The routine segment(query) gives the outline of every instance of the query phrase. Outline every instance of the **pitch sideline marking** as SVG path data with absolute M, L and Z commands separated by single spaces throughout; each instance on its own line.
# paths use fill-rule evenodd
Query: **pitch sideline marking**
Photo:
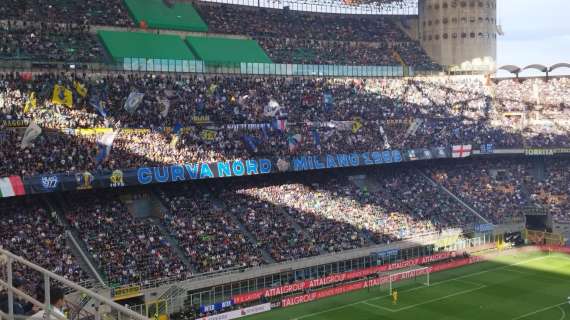
M 463 279 L 497 270 L 504 269 L 514 266 L 519 265 L 538 260 L 542 260 L 551 256 L 542 256 L 540 257 L 534 258 L 515 263 L 510 265 L 489 269 L 474 273 L 471 273 L 466 275 L 451 279 L 440 281 L 430 285 L 429 287 L 453 281 L 457 279 Z M 385 296 L 381 297 L 376 297 L 356 302 L 325 310 L 318 312 L 303 315 L 299 317 L 291 318 L 291 320 L 299 320 L 330 312 L 342 309 L 374 300 L 384 298 Z M 413 291 L 423 287 L 419 287 L 417 288 L 413 288 L 409 290 L 403 291 L 404 292 Z
M 368 302 L 364 301 L 360 303 L 363 304 L 370 306 L 371 307 L 372 307 L 380 309 L 394 313 L 395 312 L 397 312 L 398 311 L 390 308 L 389 308 L 378 305 L 372 304 Z
M 517 320 L 522 319 L 535 314 L 552 309 L 558 307 L 559 307 L 567 303 L 568 302 L 565 302 L 546 307 L 543 308 L 520 316 L 512 319 L 513 320 Z M 564 314 L 564 318 L 560 318 L 563 319 L 565 318 L 565 311 Z

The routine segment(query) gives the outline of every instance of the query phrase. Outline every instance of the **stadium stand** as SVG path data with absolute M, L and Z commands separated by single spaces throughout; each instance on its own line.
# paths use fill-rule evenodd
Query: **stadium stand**
M 482 214 L 490 221 L 498 223 L 515 218 L 522 219 L 523 215 L 522 208 L 528 204 L 530 200 L 524 189 L 525 180 L 532 179 L 530 175 L 531 163 L 527 162 L 518 163 L 514 161 L 491 162 L 481 161 L 477 163 L 470 163 L 464 167 L 458 166 L 453 169 L 441 168 L 433 172 L 434 179 L 452 191 L 473 206 L 476 211 Z
M 255 40 L 232 39 L 213 37 L 187 37 L 186 42 L 197 58 L 211 64 L 239 64 L 243 62 L 258 63 L 269 63 L 273 62 L 267 56 Z
M 98 35 L 101 40 L 103 45 L 112 57 L 115 62 L 121 62 L 126 58 L 166 59 L 177 60 L 195 60 L 196 58 L 184 43 L 180 37 L 172 35 L 159 35 L 147 33 L 127 32 L 99 31 Z
M 132 26 L 133 24 L 124 5 L 122 0 L 99 0 L 71 1 L 66 0 L 56 1 L 31 0 L 27 1 L 13 0 L 5 0 L 0 5 L 0 20 L 16 20 L 34 22 L 46 22 L 98 25 L 128 26 Z
M 10 161 L 3 162 L 0 169 L 3 175 L 16 174 L 28 175 L 46 172 L 104 169 L 121 169 L 153 164 L 228 160 L 252 156 L 286 156 L 319 151 L 331 153 L 366 151 L 387 148 L 421 148 L 470 143 L 477 148 L 483 144 L 491 144 L 495 147 L 549 146 L 564 147 L 570 145 L 564 124 L 544 126 L 540 123 L 552 123 L 549 117 L 554 114 L 563 119 L 568 117 L 564 104 L 545 105 L 539 114 L 545 119 L 525 128 L 511 125 L 518 118 L 511 113 L 514 98 L 507 92 L 490 96 L 504 84 L 486 86 L 477 78 L 437 78 L 421 80 L 379 79 L 356 80 L 350 79 L 303 79 L 232 77 L 190 77 L 180 81 L 170 77 L 154 77 L 143 75 L 95 77 L 76 80 L 51 74 L 38 74 L 31 82 L 15 74 L 5 74 L 3 78 L 1 110 L 6 123 L 27 119 L 32 120 L 42 127 L 56 129 L 105 127 L 109 120 L 101 117 L 94 105 L 101 106 L 114 123 L 120 123 L 125 130 L 119 132 L 107 161 L 96 164 L 97 142 L 101 135 L 91 131 L 81 137 L 48 130 L 33 142 L 34 150 L 49 150 L 49 158 L 27 149 L 4 147 L 1 154 Z M 74 92 L 74 108 L 59 107 L 53 100 L 53 88 L 58 82 Z M 140 106 L 131 114 L 123 108 L 129 95 L 136 91 L 145 94 Z M 553 79 L 543 92 L 566 95 L 569 81 Z M 7 130 L 1 143 L 6 146 L 17 144 L 21 137 L 17 130 Z M 174 127 L 181 123 L 194 125 L 176 135 L 160 130 L 163 126 Z M 265 129 L 245 130 L 241 126 L 250 123 L 268 123 Z M 278 103 L 280 116 L 264 111 L 272 100 Z M 85 98 L 74 90 L 76 83 L 83 84 L 88 92 Z M 36 107 L 25 108 L 32 92 L 36 92 Z M 333 100 L 329 107 L 325 105 L 324 98 L 329 92 Z M 291 137 L 296 135 L 302 143 L 291 144 Z M 326 126 L 315 126 L 320 122 L 331 124 Z M 514 92 L 520 88 L 512 82 Z M 286 120 L 278 123 L 276 116 Z M 554 99 L 541 94 L 545 100 Z
M 433 63 L 418 43 L 412 41 L 388 16 L 371 16 L 322 14 L 263 8 L 256 8 L 227 4 L 198 2 L 196 8 L 209 27 L 210 32 L 246 35 L 258 40 L 275 62 L 291 62 L 313 64 L 383 65 L 396 62 L 392 59 L 394 50 L 398 50 L 407 64 L 426 70 L 437 70 L 441 68 Z
M 159 0 L 125 0 L 124 2 L 134 20 L 136 25 L 140 26 L 142 22 L 146 23 L 149 28 L 159 29 L 183 30 L 187 31 L 204 32 L 208 31 L 208 27 L 200 17 L 194 8 L 191 3 L 177 2 L 170 6 L 167 5 L 167 1 Z
M 570 222 L 570 201 L 569 197 L 570 191 L 568 184 L 570 174 L 568 170 L 569 163 L 567 159 L 548 160 L 545 164 L 546 171 L 544 176 L 540 176 L 541 180 L 525 184 L 527 189 L 530 194 L 530 198 L 531 202 L 545 208 L 547 212 L 551 213 L 553 218 L 557 222 L 561 222 L 566 223 Z
M 51 271 L 61 275 L 70 280 L 77 282 L 87 279 L 87 274 L 83 272 L 68 246 L 64 230 L 63 224 L 59 222 L 57 215 L 31 199 L 11 199 L 0 203 L 0 234 L 0 247 L 13 252 Z M 17 264 L 17 273 L 24 282 L 24 287 L 28 293 L 36 293 L 36 284 L 40 281 L 37 274 Z
M 3 56 L 12 59 L 20 59 L 42 57 L 53 61 L 86 62 L 105 62 L 105 55 L 91 34 L 92 26 L 131 26 L 135 24 L 142 28 L 168 29 L 198 32 L 210 32 L 251 37 L 259 42 L 270 58 L 280 63 L 355 65 L 397 65 L 402 63 L 420 70 L 438 70 L 442 68 L 433 63 L 418 43 L 412 41 L 388 16 L 360 16 L 305 13 L 271 9 L 256 10 L 245 6 L 201 2 L 191 3 L 175 3 L 170 7 L 162 0 L 130 1 L 114 1 L 110 4 L 114 9 L 112 15 L 102 1 L 89 0 L 86 4 L 86 8 L 61 1 L 51 7 L 36 1 L 21 3 L 4 2 L 0 7 L 0 18 L 7 19 L 4 33 L 14 39 L 2 48 Z M 123 39 L 126 44 L 137 42 L 145 43 L 133 48 L 128 57 L 182 59 L 180 55 L 171 56 L 171 47 L 162 42 L 147 42 L 143 39 Z M 117 58 L 117 45 L 108 44 L 108 40 L 102 39 L 103 46 L 111 57 Z M 33 45 L 33 52 L 23 52 L 16 44 L 21 40 Z M 16 32 L 14 26 L 23 21 L 27 22 L 23 32 Z M 258 52 L 255 62 L 266 62 L 265 55 Z M 225 61 L 227 57 L 222 55 L 215 60 Z M 402 60 L 393 59 L 395 52 Z M 54 55 L 54 48 L 62 52 Z M 154 48 L 153 52 L 145 52 L 149 48 Z M 34 26 L 30 21 L 43 26 Z M 128 18 L 129 14 L 133 17 L 133 22 Z
M 167 206 L 167 210 L 162 219 L 164 224 L 172 235 L 177 239 L 180 246 L 188 257 L 194 269 L 199 273 L 216 271 L 225 268 L 257 266 L 262 262 L 261 253 L 256 244 L 249 242 L 231 216 L 214 196 L 206 190 L 196 189 L 187 187 L 183 188 L 176 187 L 161 191 L 161 195 Z
M 109 285 L 120 285 L 132 283 L 143 283 L 147 280 L 165 277 L 174 278 L 183 278 L 189 271 L 185 267 L 172 248 L 170 243 L 166 240 L 157 226 L 152 224 L 148 219 L 136 219 L 118 196 L 113 194 L 96 196 L 92 194 L 86 194 L 69 199 L 68 210 L 64 213 L 71 226 L 80 234 L 90 253 L 106 277 Z M 85 203 L 90 203 L 89 207 L 85 207 Z
M 103 50 L 95 37 L 89 32 L 89 26 L 83 25 L 75 25 L 69 24 L 63 25 L 51 23 L 17 22 L 4 21 L 0 25 L 0 35 L 3 41 L 0 47 L 0 59 L 12 59 L 42 61 L 102 62 Z

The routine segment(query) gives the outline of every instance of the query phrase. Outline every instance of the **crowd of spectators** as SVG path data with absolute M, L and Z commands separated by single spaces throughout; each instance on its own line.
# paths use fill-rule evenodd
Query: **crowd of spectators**
M 70 196 L 63 204 L 66 220 L 107 280 L 113 284 L 144 283 L 152 279 L 169 278 L 183 279 L 195 274 L 238 268 L 245 268 L 273 262 L 281 262 L 378 244 L 385 244 L 458 228 L 468 230 L 486 220 L 495 224 L 522 221 L 529 206 L 537 205 L 552 213 L 555 222 L 566 222 L 569 216 L 568 160 L 547 160 L 543 179 L 533 163 L 527 160 L 489 160 L 442 164 L 436 163 L 420 169 L 412 167 L 370 168 L 358 174 L 318 174 L 290 177 L 265 178 L 257 181 L 238 180 L 228 183 L 213 182 L 195 185 L 176 185 L 161 187 L 157 193 L 163 205 L 159 219 L 140 218 L 127 206 L 129 195 L 84 193 Z M 66 245 L 64 225 L 58 221 L 56 214 L 26 200 L 17 199 L 1 202 L 0 231 L 7 236 L 1 239 L 0 245 L 74 281 L 87 279 Z M 441 189 L 438 184 L 445 187 L 477 212 L 473 213 Z M 31 275 L 23 269 L 17 269 L 18 275 L 30 283 L 35 283 Z M 188 258 L 189 267 L 180 254 Z
M 525 161 L 518 162 L 512 161 L 477 161 L 451 167 L 438 167 L 431 171 L 433 179 L 447 188 L 468 204 L 491 223 L 503 223 L 511 221 L 520 221 L 524 214 L 524 208 L 530 204 L 528 191 L 524 189 L 524 185 L 532 185 L 534 180 L 530 174 L 531 162 Z
M 148 280 L 163 278 L 182 278 L 191 272 L 186 268 L 158 227 L 153 222 L 146 218 L 137 218 L 128 210 L 128 206 L 115 194 L 83 194 L 70 197 L 65 215 L 70 225 L 77 231 L 97 266 L 104 274 L 109 284 L 120 285 L 134 283 L 143 283 Z
M 0 202 L 0 247 L 24 258 L 36 264 L 75 282 L 87 279 L 87 275 L 82 271 L 67 244 L 63 226 L 58 220 L 56 215 L 45 208 L 35 200 L 29 199 L 10 199 Z M 15 263 L 15 275 L 21 279 L 27 292 L 31 294 L 35 293 L 36 285 L 42 281 L 40 273 L 28 268 L 23 265 Z
M 310 256 L 326 252 L 333 252 L 361 247 L 367 242 L 359 233 L 357 227 L 349 224 L 332 216 L 330 211 L 333 206 L 337 210 L 343 210 L 340 206 L 342 199 L 333 199 L 337 202 L 329 203 L 322 194 L 303 184 L 292 183 L 286 184 L 255 187 L 238 190 L 232 195 L 226 195 L 231 209 L 257 238 L 260 243 L 265 243 L 275 260 L 279 261 Z M 289 228 L 265 229 L 279 226 L 289 226 Z
M 258 40 L 274 62 L 285 63 L 353 65 L 399 65 L 400 61 L 394 59 L 393 54 L 395 50 L 400 54 L 404 63 L 417 69 L 428 70 L 436 70 L 441 68 L 431 60 L 419 43 L 413 41 L 396 24 L 391 17 L 315 13 L 231 5 L 232 4 L 202 3 L 195 5 L 212 32 L 220 33 L 246 35 Z
M 44 74 L 36 75 L 30 80 L 15 74 L 5 74 L 0 80 L 0 116 L 6 125 L 15 120 L 31 120 L 43 128 L 44 132 L 29 149 L 12 148 L 18 144 L 23 132 L 3 127 L 0 155 L 7 159 L 0 167 L 1 174 L 30 175 L 45 172 L 68 172 L 89 170 L 126 168 L 164 163 L 202 162 L 261 156 L 287 157 L 293 154 L 340 153 L 363 151 L 472 144 L 476 148 L 482 144 L 492 144 L 494 148 L 534 146 L 569 146 L 570 114 L 568 110 L 570 83 L 567 79 L 529 80 L 522 83 L 507 81 L 495 85 L 480 78 L 466 77 L 410 79 L 318 79 L 246 77 L 168 77 L 144 75 L 69 78 L 63 75 Z M 101 127 L 121 127 L 107 162 L 95 164 L 98 135 L 76 136 L 71 129 Z M 54 105 L 52 92 L 55 84 L 61 84 L 74 92 L 74 104 L 72 108 Z M 135 112 L 129 113 L 123 107 L 132 91 L 144 92 L 144 98 Z M 526 95 L 519 99 L 515 93 L 528 91 L 529 86 L 534 87 L 539 104 Z M 84 85 L 88 93 L 82 98 L 74 89 L 77 83 Z M 92 106 L 95 97 L 106 113 L 105 118 Z M 291 150 L 289 138 L 295 135 L 301 136 L 301 141 Z M 38 106 L 25 108 L 33 91 Z M 176 136 L 164 128 L 185 127 Z M 239 126 L 265 123 L 264 129 Z M 278 127 L 276 120 L 286 120 L 285 128 Z M 512 87 L 512 93 L 504 86 Z
M 250 242 L 241 231 L 238 225 L 227 212 L 221 203 L 217 203 L 215 198 L 209 191 L 185 187 L 176 187 L 161 191 L 161 197 L 165 200 L 167 212 L 164 213 L 162 221 L 187 257 L 197 273 L 210 272 L 236 267 L 247 267 L 256 266 L 263 263 L 258 245 Z
M 210 33 L 239 34 L 254 37 L 271 37 L 296 39 L 307 38 L 317 40 L 346 41 L 373 41 L 382 42 L 386 41 L 395 42 L 407 41 L 408 37 L 398 29 L 389 17 L 381 16 L 329 14 L 252 7 L 227 4 L 201 2 L 194 5 L 208 25 Z
M 197 3 L 196 6 L 212 32 L 250 36 L 259 41 L 274 62 L 284 63 L 352 65 L 399 65 L 400 61 L 393 58 L 394 50 L 398 51 L 405 63 L 419 69 L 438 69 L 418 43 L 411 40 L 389 17 L 377 16 L 322 14 L 250 7 L 226 4 Z M 90 0 L 79 5 L 72 1 L 61 1 L 53 3 L 38 0 L 26 1 L 7 0 L 0 5 L 0 17 L 5 23 L 0 24 L 1 35 L 5 40 L 0 47 L 0 58 L 74 62 L 102 62 L 105 55 L 90 28 L 99 25 L 129 27 L 135 26 L 123 2 L 119 0 L 106 1 Z
M 555 159 L 546 161 L 546 175 L 544 180 L 540 181 L 534 181 L 530 180 L 531 183 L 525 184 L 530 195 L 531 202 L 540 206 L 548 213 L 552 214 L 553 222 L 570 223 L 570 183 L 569 161 L 565 159 Z
M 78 24 L 124 26 L 132 26 L 133 23 L 122 0 L 86 0 L 81 2 L 64 0 L 58 1 L 34 0 L 3 0 L 0 4 L 0 20 L 11 20 L 28 21 L 49 23 Z
M 6 21 L 0 23 L 0 37 L 4 40 L 0 44 L 0 59 L 11 59 L 30 60 L 44 62 L 48 62 L 52 61 L 57 62 L 61 61 L 80 62 L 101 62 L 103 55 L 103 48 L 98 42 L 95 36 L 89 32 L 89 26 L 84 25 L 58 24 L 39 22 L 16 22 Z
M 393 56 L 393 49 L 382 43 L 374 43 L 339 41 L 305 39 L 271 38 L 267 38 L 259 38 L 258 41 L 273 62 L 278 63 L 311 64 L 334 65 L 371 65 L 375 66 L 394 65 L 400 64 Z

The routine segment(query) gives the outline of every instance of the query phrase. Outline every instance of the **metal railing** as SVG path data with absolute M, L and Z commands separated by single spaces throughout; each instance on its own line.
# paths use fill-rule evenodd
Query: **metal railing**
M 254 63 L 214 62 L 206 62 L 198 60 L 183 60 L 140 58 L 130 57 L 132 58 L 123 58 L 111 63 L 97 63 L 41 61 L 0 59 L 0 69 L 19 71 L 57 71 L 80 72 L 138 72 L 171 73 L 215 74 L 244 75 L 289 76 L 324 77 L 393 77 L 414 76 L 415 70 L 411 67 L 404 67 L 400 65 L 373 66 L 363 65 L 332 65 L 298 64 Z M 438 75 L 442 71 L 431 71 L 426 74 Z M 423 76 L 427 72 L 422 72 Z
M 7 290 L 8 302 L 8 313 L 0 312 L 0 319 L 6 319 L 13 320 L 20 317 L 14 314 L 14 306 L 15 298 L 29 302 L 44 311 L 44 319 L 48 319 L 67 320 L 55 311 L 54 307 L 50 304 L 50 289 L 53 281 L 68 288 L 90 297 L 98 303 L 94 315 L 95 320 L 100 320 L 102 316 L 106 319 L 120 319 L 147 320 L 149 319 L 137 313 L 114 302 L 108 298 L 90 290 L 84 288 L 73 282 L 28 261 L 6 250 L 0 249 L 0 275 L 4 274 L 6 278 L 0 278 L 0 289 Z M 41 302 L 25 292 L 13 286 L 14 272 L 14 263 L 25 267 L 41 274 L 43 281 L 43 285 L 45 302 Z

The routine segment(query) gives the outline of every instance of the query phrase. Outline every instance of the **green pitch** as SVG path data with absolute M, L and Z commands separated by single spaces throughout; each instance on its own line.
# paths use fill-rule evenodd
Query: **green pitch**
M 570 305 L 567 300 L 570 295 L 570 256 L 556 253 L 548 254 L 535 252 L 522 254 L 508 254 L 490 261 L 430 275 L 430 287 L 422 285 L 423 279 L 397 285 L 400 300 L 394 305 L 384 289 L 364 290 L 273 311 L 246 318 L 248 320 L 360 320 L 375 319 L 422 320 L 449 320 L 453 319 L 472 320 L 559 320 L 570 319 Z

